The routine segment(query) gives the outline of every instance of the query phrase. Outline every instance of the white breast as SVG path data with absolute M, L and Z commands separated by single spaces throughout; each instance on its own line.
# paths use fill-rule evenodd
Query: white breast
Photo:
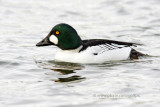
M 103 63 L 107 61 L 109 61 L 124 60 L 128 59 L 131 51 L 131 47 L 115 48 L 117 49 L 107 50 L 108 49 L 101 47 L 102 48 L 98 48 L 97 46 L 94 46 L 90 47 L 85 50 L 80 52 L 80 53 L 76 50 L 70 51 L 66 51 L 62 50 L 56 54 L 55 59 L 57 61 L 69 62 L 78 63 Z

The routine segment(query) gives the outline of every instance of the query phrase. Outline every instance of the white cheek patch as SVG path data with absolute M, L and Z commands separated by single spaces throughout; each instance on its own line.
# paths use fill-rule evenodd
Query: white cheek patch
M 58 44 L 58 38 L 56 36 L 52 35 L 49 37 L 49 39 L 50 41 L 55 44 Z

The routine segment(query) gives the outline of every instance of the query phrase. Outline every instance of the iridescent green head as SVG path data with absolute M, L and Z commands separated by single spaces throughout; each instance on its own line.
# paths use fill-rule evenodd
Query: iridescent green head
M 79 46 L 83 44 L 82 43 L 81 39 L 78 35 L 75 29 L 69 25 L 67 24 L 61 23 L 63 24 L 59 24 L 55 26 L 54 26 L 50 32 L 47 37 L 46 37 L 40 42 L 35 45 L 38 46 L 42 46 L 55 45 L 62 49 L 62 50 L 66 50 L 75 49 L 79 47 Z

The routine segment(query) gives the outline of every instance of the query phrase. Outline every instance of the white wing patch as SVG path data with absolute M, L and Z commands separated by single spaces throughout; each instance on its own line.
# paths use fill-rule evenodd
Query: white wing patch
M 95 55 L 101 54 L 107 51 L 119 49 L 126 47 L 130 47 L 126 45 L 121 45 L 113 43 L 110 44 L 106 43 L 104 44 L 103 44 L 95 46 L 88 47 L 88 49 L 87 50 L 91 52 Z

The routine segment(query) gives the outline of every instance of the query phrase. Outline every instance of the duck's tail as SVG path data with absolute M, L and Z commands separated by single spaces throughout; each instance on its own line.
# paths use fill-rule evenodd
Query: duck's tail
M 148 56 L 150 55 L 144 54 L 142 53 L 137 51 L 134 49 L 132 49 L 130 54 L 130 58 L 131 60 L 136 59 L 140 58 L 138 57 Z

